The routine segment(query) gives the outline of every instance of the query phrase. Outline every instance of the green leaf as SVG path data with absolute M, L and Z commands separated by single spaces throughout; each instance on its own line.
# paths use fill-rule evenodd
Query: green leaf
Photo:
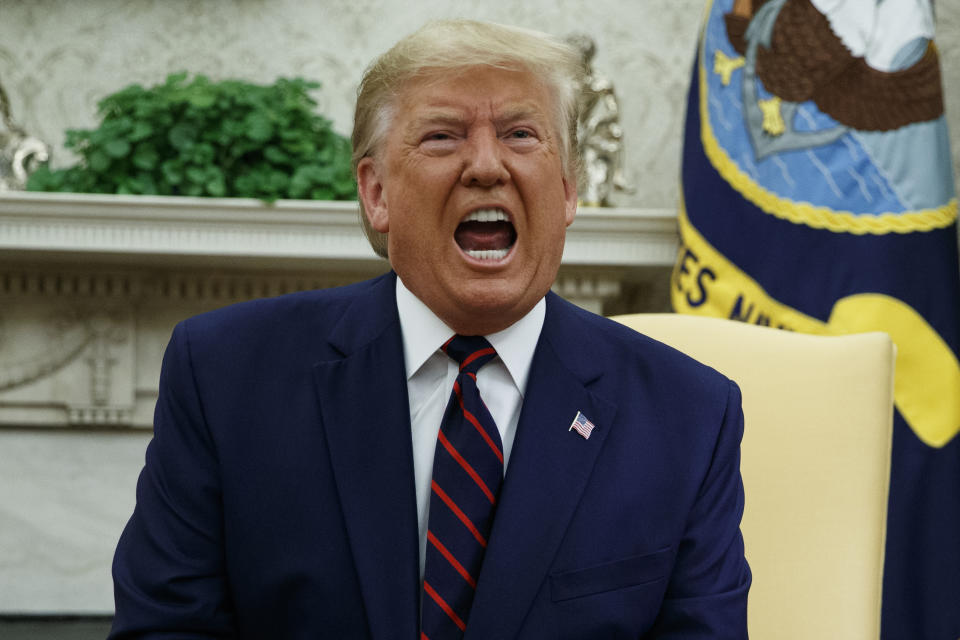
M 104 151 L 97 149 L 90 154 L 88 161 L 89 166 L 93 171 L 102 173 L 108 169 L 110 165 L 110 158 Z
M 65 146 L 84 158 L 79 164 L 60 170 L 41 169 L 34 173 L 28 186 L 33 189 L 110 193 L 145 193 L 255 197 L 270 201 L 279 197 L 356 198 L 356 192 L 350 168 L 350 141 L 334 132 L 329 120 L 316 112 L 317 103 L 309 93 L 320 85 L 300 78 L 280 79 L 267 87 L 236 80 L 214 82 L 205 76 L 171 73 L 161 85 L 146 88 L 131 84 L 97 103 L 101 122 L 96 129 L 67 131 Z
M 335 182 L 333 186 L 335 193 L 334 199 L 339 200 L 352 200 L 357 199 L 357 186 L 351 175 L 346 178 Z
M 307 158 L 309 158 L 317 153 L 317 146 L 310 140 L 305 138 L 301 138 L 294 141 L 283 142 L 282 148 L 290 154 Z
M 202 165 L 213 165 L 216 156 L 216 152 L 213 146 L 210 143 L 202 142 L 193 146 L 188 154 L 193 164 Z
M 129 136 L 131 141 L 136 142 L 143 140 L 153 134 L 154 129 L 150 122 L 142 120 L 139 120 L 134 124 L 133 129 Z
M 264 142 L 270 139 L 273 135 L 273 126 L 269 119 L 265 114 L 258 112 L 251 112 L 244 120 L 246 136 L 252 140 L 260 142 Z
M 163 177 L 170 185 L 179 186 L 183 181 L 183 170 L 179 162 L 169 160 L 162 163 L 161 170 Z
M 290 178 L 286 173 L 274 170 L 269 172 L 267 183 L 267 187 L 270 191 L 279 193 L 286 192 L 289 186 Z
M 135 167 L 145 170 L 151 170 L 155 169 L 159 161 L 159 154 L 153 145 L 141 143 L 135 150 L 132 158 L 132 162 Z
M 175 86 L 180 84 L 188 78 L 188 73 L 184 71 L 169 74 L 166 79 L 166 86 Z
M 59 191 L 64 181 L 64 171 L 52 171 L 47 165 L 42 165 L 33 173 L 28 178 L 26 187 L 28 191 Z
M 206 109 L 216 104 L 217 98 L 213 92 L 209 91 L 202 91 L 195 89 L 189 94 L 188 99 L 189 103 L 194 107 L 198 109 Z
M 185 175 L 188 181 L 195 184 L 204 184 L 207 180 L 207 172 L 203 167 L 193 166 L 186 167 Z
M 158 189 L 155 180 L 151 174 L 141 172 L 136 178 L 137 183 L 141 194 L 148 195 L 154 195 L 158 194 Z
M 124 139 L 115 139 L 107 142 L 106 143 L 103 148 L 106 154 L 113 158 L 122 158 L 126 156 L 130 153 L 131 147 L 130 143 Z
M 210 196 L 215 197 L 224 197 L 227 191 L 225 178 L 221 170 L 212 166 L 205 187 Z
M 289 188 L 289 194 L 291 198 L 299 199 L 306 198 L 311 188 L 313 181 L 311 174 L 314 167 L 310 166 L 301 166 L 296 170 L 291 178 Z
M 247 175 L 240 175 L 234 182 L 234 192 L 237 194 L 242 194 L 246 196 L 253 196 L 256 190 L 256 182 L 250 175 L 246 174 Z
M 69 149 L 79 149 L 89 138 L 90 132 L 82 130 L 71 130 L 73 129 L 65 131 L 65 141 L 64 146 Z
M 283 164 L 289 162 L 290 156 L 278 147 L 274 146 L 269 146 L 264 149 L 264 157 L 273 164 Z
M 319 166 L 314 174 L 315 180 L 324 184 L 330 184 L 335 180 L 336 174 L 334 166 L 324 165 L 323 166 Z
M 176 149 L 182 151 L 190 147 L 195 141 L 197 134 L 197 128 L 191 124 L 187 123 L 181 123 L 172 127 L 168 134 L 169 143 Z
M 136 176 L 128 177 L 122 180 L 118 188 L 118 192 L 137 194 L 150 194 L 155 193 L 155 188 L 152 189 L 151 180 L 142 173 Z

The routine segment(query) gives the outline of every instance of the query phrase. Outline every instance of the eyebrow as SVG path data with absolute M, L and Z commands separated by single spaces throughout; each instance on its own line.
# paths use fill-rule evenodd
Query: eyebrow
M 455 126 L 461 125 L 471 118 L 460 109 L 443 106 L 429 107 L 425 109 L 429 112 L 414 119 L 408 124 L 408 131 L 414 131 L 425 127 L 438 125 Z M 523 101 L 518 103 L 508 104 L 496 113 L 494 120 L 497 125 L 510 124 L 520 120 L 533 119 L 549 121 L 543 109 L 534 101 Z
M 426 126 L 439 125 L 457 126 L 463 123 L 466 119 L 463 114 L 452 111 L 448 111 L 442 112 L 439 111 L 431 113 L 413 119 L 408 125 L 408 130 L 417 130 Z

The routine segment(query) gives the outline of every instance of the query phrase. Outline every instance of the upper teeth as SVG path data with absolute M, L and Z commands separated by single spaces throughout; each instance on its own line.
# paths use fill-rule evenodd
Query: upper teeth
M 478 210 L 471 213 L 465 218 L 465 221 L 484 222 L 490 222 L 509 221 L 508 217 L 502 210 L 496 209 L 485 209 L 483 210 Z

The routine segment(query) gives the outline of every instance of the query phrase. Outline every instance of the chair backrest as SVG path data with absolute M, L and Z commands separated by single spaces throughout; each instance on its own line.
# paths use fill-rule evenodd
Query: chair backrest
M 613 318 L 709 365 L 736 381 L 742 389 L 745 421 L 741 466 L 746 498 L 742 528 L 746 552 L 754 578 L 749 598 L 748 619 L 751 638 L 784 640 L 817 638 L 878 639 L 892 431 L 894 346 L 886 333 L 869 333 L 835 337 L 812 336 L 713 318 L 668 314 L 637 314 Z

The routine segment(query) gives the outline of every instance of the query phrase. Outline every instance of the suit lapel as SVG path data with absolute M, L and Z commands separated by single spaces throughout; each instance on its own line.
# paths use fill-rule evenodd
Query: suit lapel
M 395 300 L 395 277 L 382 278 L 368 295 L 357 297 L 329 338 L 332 345 L 345 355 L 342 359 L 319 363 L 314 367 L 321 416 L 329 449 L 330 458 L 353 553 L 372 638 L 416 638 L 419 600 L 418 545 L 411 436 L 402 344 Z
M 590 383 L 601 375 L 587 355 L 569 352 L 585 342 L 568 304 L 551 295 L 548 299 L 547 315 L 533 361 L 516 437 L 469 621 L 465 640 L 515 637 L 549 567 L 586 485 L 616 412 L 616 407 L 588 390 Z M 588 440 L 568 429 L 579 410 L 597 426 Z M 558 351 L 553 345 L 562 345 L 566 351 Z

